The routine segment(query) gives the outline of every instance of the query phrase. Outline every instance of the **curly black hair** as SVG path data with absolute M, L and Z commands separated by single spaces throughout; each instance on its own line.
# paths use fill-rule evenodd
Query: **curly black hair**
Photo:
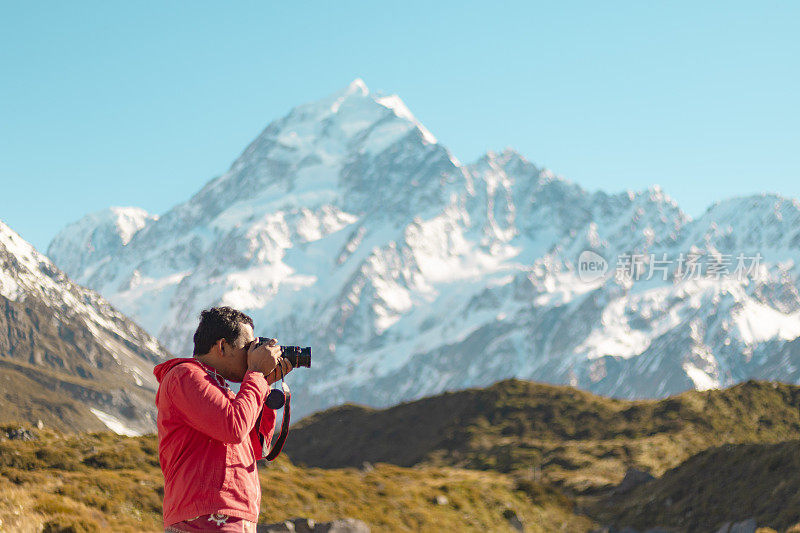
M 203 310 L 200 315 L 200 322 L 193 338 L 194 342 L 194 348 L 193 355 L 202 355 L 208 353 L 213 345 L 220 339 L 224 339 L 233 346 L 239 343 L 242 333 L 243 325 L 249 325 L 253 327 L 254 323 L 251 317 L 231 307 L 224 306 Z

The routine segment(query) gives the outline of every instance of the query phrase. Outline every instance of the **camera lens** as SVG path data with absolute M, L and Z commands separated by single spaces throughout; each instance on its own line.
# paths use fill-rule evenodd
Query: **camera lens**
M 293 368 L 302 367 L 310 368 L 311 364 L 311 356 L 312 352 L 311 347 L 289 346 L 281 346 L 282 356 L 290 362 Z M 258 347 L 270 341 L 270 339 L 266 337 L 258 337 L 255 341 L 251 341 L 257 344 L 254 347 Z
M 292 367 L 303 367 L 310 368 L 311 364 L 311 347 L 287 346 L 283 346 L 282 349 L 283 353 L 283 357 L 287 359 L 292 365 Z

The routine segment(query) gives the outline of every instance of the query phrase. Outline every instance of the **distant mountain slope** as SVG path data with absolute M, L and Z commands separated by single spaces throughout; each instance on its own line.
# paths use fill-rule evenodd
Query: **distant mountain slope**
M 604 498 L 591 508 L 594 517 L 621 527 L 647 528 L 655 524 L 677 528 L 682 531 L 716 531 L 726 523 L 755 519 L 756 524 L 782 531 L 800 522 L 800 441 L 793 440 L 772 444 L 753 443 L 747 444 L 730 444 L 708 449 L 690 458 L 662 476 L 639 486 L 624 494 Z
M 775 442 L 800 437 L 800 387 L 777 383 L 749 381 L 724 390 L 692 391 L 662 400 L 632 401 L 605 398 L 570 387 L 509 380 L 484 389 L 473 389 L 440 395 L 381 410 L 349 405 L 314 414 L 294 425 L 284 451 L 298 464 L 330 468 L 361 465 L 364 461 L 392 463 L 403 466 L 430 464 L 497 470 L 504 472 L 534 469 L 547 480 L 576 493 L 595 491 L 618 484 L 629 467 L 660 474 L 701 450 L 723 442 Z
M 0 395 L 0 421 L 25 420 L 35 422 L 38 418 L 51 427 L 73 430 L 111 428 L 123 432 L 153 431 L 155 427 L 154 393 L 157 387 L 151 368 L 169 355 L 160 344 L 95 293 L 73 283 L 45 257 L 0 221 L 0 381 L 3 385 Z
M 800 201 L 769 194 L 729 199 L 716 203 L 694 221 L 660 187 L 614 193 L 588 191 L 535 165 L 513 150 L 490 152 L 471 164 L 463 164 L 416 119 L 399 97 L 370 92 L 360 79 L 320 101 L 300 105 L 270 124 L 219 177 L 158 218 L 140 210 L 115 208 L 90 215 L 66 228 L 51 242 L 48 253 L 77 281 L 100 292 L 174 352 L 188 355 L 199 310 L 223 303 L 243 308 L 256 319 L 258 332 L 289 344 L 313 345 L 315 357 L 313 369 L 292 375 L 300 415 L 347 401 L 382 407 L 440 392 L 484 385 L 511 377 L 578 386 L 602 394 L 630 398 L 662 397 L 689 389 L 722 387 L 751 378 L 800 382 L 800 352 L 788 344 L 800 336 Z

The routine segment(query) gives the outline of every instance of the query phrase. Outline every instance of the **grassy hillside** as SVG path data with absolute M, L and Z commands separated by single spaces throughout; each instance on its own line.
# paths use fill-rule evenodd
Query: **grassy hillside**
M 627 468 L 634 467 L 659 475 L 712 445 L 724 443 L 777 442 L 800 436 L 800 387 L 780 383 L 749 381 L 726 389 L 701 392 L 692 391 L 662 400 L 630 401 L 605 398 L 570 387 L 509 380 L 488 388 L 449 393 L 381 410 L 349 405 L 325 411 L 298 422 L 287 440 L 285 451 L 298 464 L 321 467 L 360 466 L 364 461 L 392 463 L 401 466 L 421 464 L 510 472 L 530 471 L 547 481 L 576 494 L 600 490 L 621 482 Z
M 333 409 L 304 420 L 294 428 L 285 447 L 295 464 L 286 457 L 262 466 L 262 524 L 301 516 L 323 521 L 351 516 L 365 521 L 376 531 L 445 531 L 457 524 L 460 531 L 513 531 L 512 521 L 518 518 L 532 531 L 587 531 L 600 525 L 631 526 L 644 530 L 657 525 L 676 531 L 715 531 L 725 522 L 755 518 L 759 525 L 782 531 L 800 521 L 800 409 L 800 387 L 752 381 L 721 391 L 691 392 L 663 400 L 634 402 L 608 399 L 573 389 L 511 380 L 485 389 L 446 394 L 380 411 L 351 406 Z M 49 428 L 18 431 L 18 424 L 0 426 L 0 531 L 159 531 L 163 485 L 158 462 L 156 436 L 128 438 L 108 433 L 62 433 Z M 617 486 L 630 466 L 648 471 L 658 477 L 622 492 Z
M 19 420 L 32 421 L 40 420 L 48 426 L 64 431 L 79 429 L 100 431 L 106 429 L 105 425 L 83 404 L 76 397 L 90 398 L 109 394 L 107 388 L 100 383 L 23 362 L 0 356 L 0 424 L 9 423 Z
M 725 522 L 755 518 L 758 524 L 782 530 L 800 522 L 800 441 L 795 440 L 774 444 L 731 444 L 704 450 L 658 478 L 637 487 L 626 494 L 605 496 L 592 504 L 592 515 L 605 522 L 644 528 L 655 523 L 690 531 L 715 531 Z
M 376 531 L 445 531 L 457 523 L 461 531 L 514 531 L 508 518 L 515 515 L 533 531 L 554 531 L 564 526 L 570 531 L 585 531 L 594 524 L 590 519 L 572 514 L 573 503 L 557 491 L 526 479 L 495 473 L 436 467 L 404 468 L 388 465 L 376 465 L 365 470 L 300 468 L 291 464 L 285 457 L 260 468 L 263 494 L 260 522 L 267 523 L 300 516 L 326 520 L 349 516 L 366 521 Z M 161 531 L 161 503 L 163 484 L 157 456 L 156 436 L 129 438 L 106 433 L 64 434 L 51 430 L 25 429 L 35 440 L 8 439 L 17 425 L 0 426 L 0 531 Z

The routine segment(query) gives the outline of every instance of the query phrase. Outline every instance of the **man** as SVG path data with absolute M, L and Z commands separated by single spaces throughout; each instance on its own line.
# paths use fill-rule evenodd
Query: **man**
M 269 446 L 275 423 L 275 410 L 263 407 L 269 386 L 291 370 L 291 364 L 280 356 L 281 351 L 275 339 L 256 349 L 252 318 L 230 307 L 217 307 L 202 312 L 199 325 L 194 335 L 194 357 L 172 359 L 155 367 L 154 372 L 160 384 L 156 397 L 160 463 L 165 480 L 163 517 L 165 532 L 204 531 L 254 532 L 259 512 L 261 493 L 255 462 L 266 454 L 259 434 L 263 435 L 264 446 Z M 236 395 L 229 389 L 225 380 L 242 383 Z

